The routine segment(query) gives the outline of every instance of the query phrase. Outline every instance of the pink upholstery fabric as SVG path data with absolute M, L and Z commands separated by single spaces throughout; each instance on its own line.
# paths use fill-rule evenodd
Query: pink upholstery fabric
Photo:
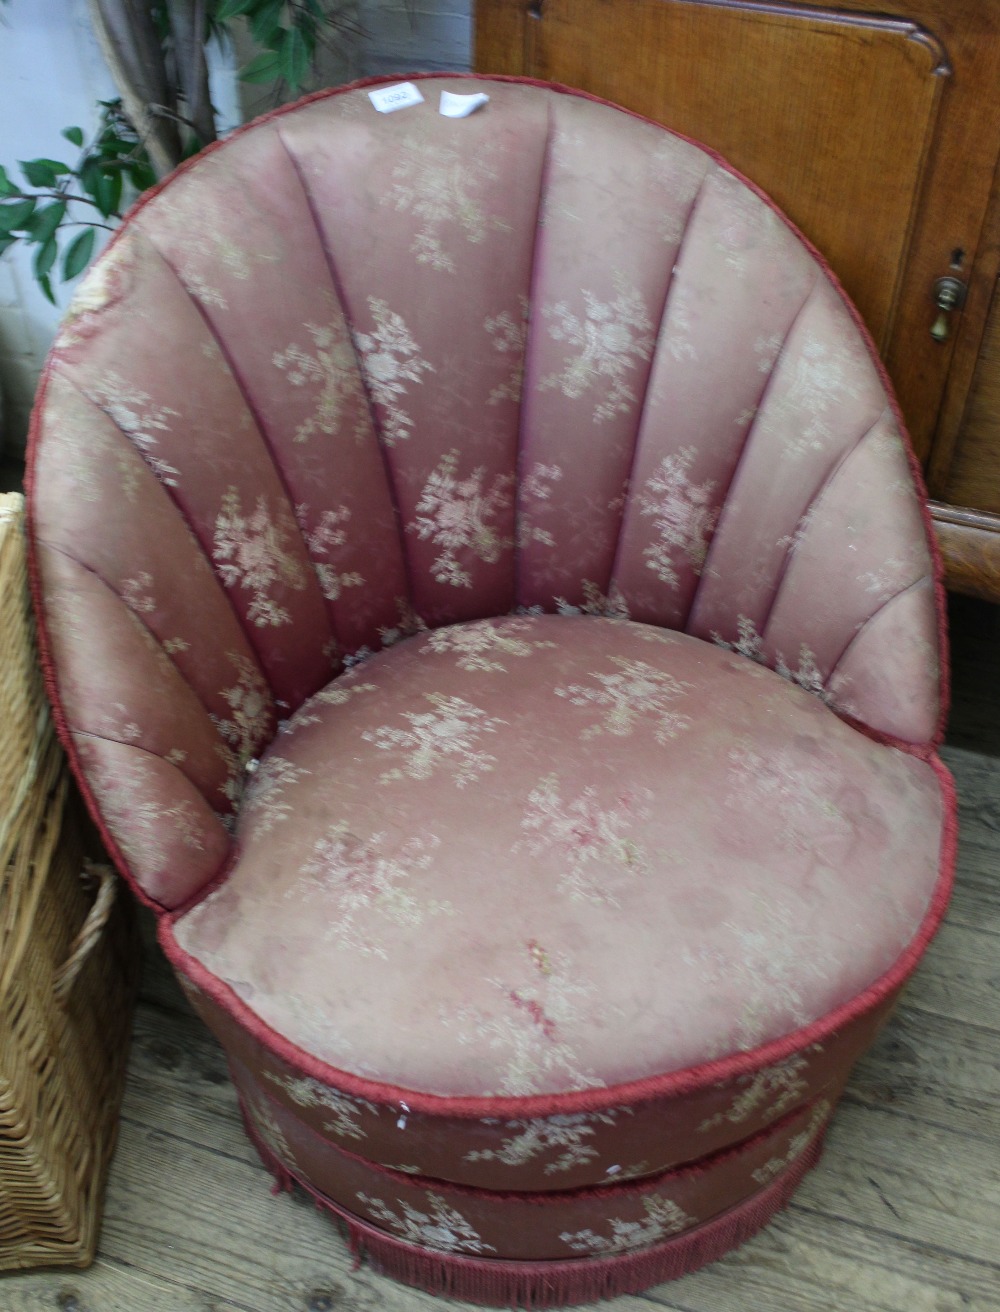
M 461 1188 L 420 1178 L 404 1163 L 393 1170 L 376 1168 L 362 1158 L 339 1150 L 312 1132 L 264 1092 L 236 1065 L 232 1072 L 253 1130 L 285 1169 L 313 1180 L 323 1195 L 350 1213 L 407 1242 L 436 1252 L 487 1257 L 498 1254 L 520 1261 L 603 1257 L 642 1250 L 693 1228 L 769 1185 L 814 1144 L 824 1129 L 832 1106 L 826 1099 L 804 1107 L 716 1160 L 658 1175 L 640 1183 L 611 1182 L 600 1190 L 559 1190 L 522 1196 Z
M 662 129 L 565 90 L 478 79 L 490 103 L 463 121 L 437 114 L 438 92 L 470 89 L 464 79 L 427 77 L 420 107 L 380 116 L 362 88 L 324 95 L 275 114 L 193 161 L 139 205 L 83 284 L 54 346 L 36 405 L 30 460 L 32 562 L 42 648 L 58 725 L 88 802 L 120 868 L 160 914 L 160 938 L 202 1015 L 226 1044 L 254 1133 L 278 1173 L 292 1173 L 387 1253 L 497 1264 L 491 1276 L 442 1265 L 437 1286 L 536 1302 L 592 1290 L 577 1270 L 591 1263 L 598 1293 L 638 1287 L 713 1257 L 760 1225 L 807 1168 L 850 1066 L 880 1025 L 944 912 L 953 852 L 953 796 L 935 752 L 941 722 L 940 600 L 918 483 L 870 342 L 817 258 L 767 201 L 716 157 Z
M 417 110 L 378 116 L 362 90 L 330 97 L 276 117 L 199 160 L 142 206 L 86 280 L 56 344 L 36 419 L 34 523 L 46 616 L 66 724 L 90 742 L 78 762 L 122 858 L 156 902 L 177 905 L 221 866 L 227 839 L 208 813 L 231 811 L 243 761 L 270 736 L 272 700 L 285 715 L 328 681 L 342 659 L 404 631 L 535 606 L 620 614 L 722 640 L 823 692 L 834 706 L 896 737 L 926 743 L 938 722 L 936 627 L 927 539 L 889 399 L 849 313 L 813 258 L 774 210 L 707 153 L 652 126 L 576 96 L 491 81 L 487 109 L 463 121 L 436 114 L 437 91 L 462 84 L 434 79 Z M 147 630 L 146 673 L 135 675 L 136 627 Z M 89 627 L 72 616 L 101 604 L 105 618 Z M 100 678 L 121 686 L 113 717 Z M 150 845 L 142 816 L 154 817 L 160 841 Z M 156 708 L 189 704 L 179 719 Z
M 334 681 L 285 724 L 255 773 L 236 830 L 239 855 L 224 884 L 174 924 L 177 942 L 279 1034 L 331 1066 L 402 1088 L 449 1096 L 524 1096 L 620 1084 L 758 1047 L 835 1009 L 883 975 L 918 932 L 937 882 L 942 811 L 938 780 L 929 765 L 878 744 L 843 724 L 819 699 L 737 654 L 649 626 L 584 617 L 547 616 L 472 622 L 409 639 Z

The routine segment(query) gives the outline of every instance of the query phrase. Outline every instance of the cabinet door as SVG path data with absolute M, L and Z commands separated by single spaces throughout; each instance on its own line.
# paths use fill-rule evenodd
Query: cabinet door
M 932 338 L 934 280 L 950 274 L 967 283 L 975 270 L 1000 136 L 991 94 L 1000 77 L 996 0 L 889 0 L 874 15 L 854 0 L 833 7 L 754 0 L 477 0 L 477 61 L 479 71 L 518 73 L 580 87 L 666 124 L 715 148 L 769 193 L 826 256 L 865 318 L 890 369 L 918 451 L 925 458 L 945 427 L 956 428 L 982 332 L 986 299 L 973 287 L 964 312 L 950 316 L 947 341 Z M 985 267 L 975 273 L 983 285 L 996 273 Z M 950 419 L 946 403 L 954 383 Z

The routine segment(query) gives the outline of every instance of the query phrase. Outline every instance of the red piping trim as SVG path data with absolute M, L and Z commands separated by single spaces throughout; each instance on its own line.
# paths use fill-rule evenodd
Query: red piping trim
M 433 1094 L 365 1078 L 339 1069 L 304 1051 L 264 1022 L 229 986 L 217 978 L 177 943 L 172 927 L 180 916 L 175 912 L 162 916 L 158 927 L 159 941 L 172 965 L 232 1018 L 235 1023 L 294 1072 L 368 1101 L 396 1107 L 404 1101 L 412 1111 L 430 1116 L 481 1119 L 491 1117 L 529 1118 L 608 1109 L 618 1105 L 684 1096 L 712 1084 L 734 1080 L 779 1062 L 813 1044 L 826 1042 L 832 1034 L 876 1007 L 901 988 L 922 956 L 941 923 L 952 889 L 957 843 L 954 784 L 948 771 L 932 754 L 927 761 L 939 779 L 944 813 L 938 882 L 918 932 L 890 968 L 861 993 L 810 1024 L 752 1050 L 680 1070 L 604 1088 L 524 1097 L 450 1096 Z

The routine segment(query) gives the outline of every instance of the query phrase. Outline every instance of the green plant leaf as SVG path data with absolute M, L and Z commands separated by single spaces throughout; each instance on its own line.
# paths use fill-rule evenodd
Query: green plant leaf
M 100 172 L 95 188 L 94 197 L 103 216 L 107 218 L 118 215 L 123 186 L 121 174 L 118 170 Z
M 281 21 L 285 0 L 263 0 L 256 12 L 250 16 L 250 28 L 252 36 L 258 43 L 274 47 L 273 40 L 276 34 L 282 32 Z
M 26 230 L 30 235 L 30 240 L 43 246 L 53 239 L 56 230 L 65 216 L 67 207 L 65 202 L 57 201 L 36 210 L 28 222 L 24 225 Z
M 23 174 L 30 185 L 37 187 L 50 187 L 55 186 L 60 175 L 71 173 L 69 165 L 56 161 L 42 158 L 31 161 L 19 161 L 19 165 Z
M 225 0 L 215 16 L 216 21 L 224 22 L 247 13 L 254 8 L 259 0 Z
M 310 54 L 302 33 L 297 26 L 288 30 L 283 46 L 283 63 L 282 74 L 294 93 L 300 89 L 308 70 L 310 59 Z
M 84 141 L 84 135 L 82 130 L 79 126 L 74 126 L 63 129 L 61 135 L 67 140 L 77 147 L 82 148 Z
M 13 236 L 5 234 L 0 234 L 0 256 L 15 243 L 18 239 Z
M 277 52 L 269 51 L 258 56 L 247 65 L 240 73 L 240 79 L 247 82 L 260 83 L 273 81 L 282 76 L 283 56 Z
M 11 182 L 4 167 L 0 165 L 0 197 L 15 195 L 18 193 L 19 189 L 15 184 Z
M 36 275 L 39 286 L 49 301 L 56 306 L 56 302 L 50 279 L 48 275 Z
M 86 267 L 92 258 L 95 241 L 96 231 L 93 227 L 88 227 L 79 233 L 68 246 L 63 256 L 62 275 L 63 281 L 69 281 L 79 275 Z
M 18 229 L 23 229 L 33 214 L 36 201 L 32 198 L 0 204 L 0 232 L 9 233 Z
M 58 242 L 53 234 L 37 249 L 33 262 L 33 270 L 36 278 L 40 281 L 48 276 L 58 254 Z

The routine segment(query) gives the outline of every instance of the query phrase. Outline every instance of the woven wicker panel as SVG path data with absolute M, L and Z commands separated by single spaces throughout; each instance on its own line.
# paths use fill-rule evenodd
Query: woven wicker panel
M 107 1169 L 115 1143 L 137 966 L 137 947 L 129 901 L 115 898 L 111 875 L 86 861 L 93 852 L 92 838 L 51 725 L 34 648 L 26 587 L 21 497 L 0 496 L 0 1084 L 0 1271 L 48 1264 L 86 1265 L 93 1259 Z M 82 878 L 86 863 L 94 878 Z

